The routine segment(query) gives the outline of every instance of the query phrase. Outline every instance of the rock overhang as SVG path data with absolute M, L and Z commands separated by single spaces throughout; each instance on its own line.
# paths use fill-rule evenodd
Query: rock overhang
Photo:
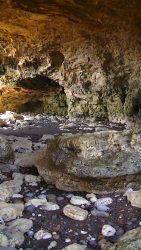
M 33 78 L 37 76 L 46 76 L 56 81 L 63 87 L 66 94 L 69 116 L 92 116 L 100 118 L 107 118 L 114 121 L 121 121 L 134 116 L 140 117 L 140 84 L 141 80 L 140 69 L 141 56 L 140 58 L 141 36 L 140 27 L 141 19 L 140 14 L 141 8 L 141 4 L 139 0 L 129 1 L 106 0 L 80 1 L 76 0 L 62 1 L 51 1 L 47 0 L 41 1 L 36 0 L 32 1 L 25 1 L 10 0 L 1 2 L 0 35 L 1 44 L 0 53 L 1 68 L 0 73 L 1 88 L 8 84 L 16 85 L 20 80 L 28 78 Z

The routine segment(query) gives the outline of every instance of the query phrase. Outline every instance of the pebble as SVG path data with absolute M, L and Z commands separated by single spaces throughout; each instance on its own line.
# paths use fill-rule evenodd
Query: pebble
M 48 194 L 47 196 L 47 200 L 50 202 L 56 203 L 56 195 L 52 194 Z
M 71 241 L 71 239 L 67 238 L 65 240 L 66 243 L 70 243 Z
M 51 249 L 57 246 L 57 242 L 56 241 L 52 241 L 48 247 L 48 249 Z
M 59 196 L 58 198 L 57 196 L 57 201 L 60 202 L 64 200 L 64 197 Z
M 97 200 L 97 198 L 95 194 L 91 193 L 92 194 L 87 194 L 86 197 L 88 200 L 89 198 L 91 202 L 96 202 Z
M 115 227 L 114 229 L 111 225 L 107 225 L 105 224 L 102 228 L 102 232 L 103 236 L 110 237 L 110 236 L 114 236 L 116 232 Z
M 47 231 L 40 229 L 42 230 L 40 230 L 34 234 L 34 238 L 37 240 L 45 239 L 49 239 L 52 238 L 52 234 Z
M 102 198 L 98 199 L 95 203 L 96 208 L 97 207 L 101 205 L 108 205 L 112 203 L 112 198 L 108 197 L 104 197 L 106 198 Z
M 97 210 L 104 212 L 109 212 L 110 210 L 110 208 L 103 204 L 99 205 L 97 205 Z
M 36 206 L 30 205 L 28 206 L 26 206 L 24 210 L 27 212 L 32 213 L 34 212 L 36 208 L 34 207 Z
M 45 210 L 50 211 L 54 211 L 60 209 L 60 207 L 55 203 L 51 202 L 47 202 L 46 204 L 42 206 L 42 209 Z
M 24 205 L 27 206 L 32 205 L 36 207 L 46 205 L 47 204 L 47 200 L 46 199 L 42 199 L 34 198 L 35 199 L 31 199 Z
M 131 205 L 136 207 L 141 208 L 141 190 L 137 190 L 139 191 L 131 191 L 127 193 L 127 200 L 131 202 Z
M 35 233 L 31 230 L 30 229 L 27 233 L 28 237 L 32 238 L 34 234 Z
M 37 196 L 39 197 L 37 198 L 42 199 L 46 199 L 47 196 L 45 194 L 41 194 Z
M 80 233 L 84 235 L 88 233 L 89 232 L 81 230 Z
M 88 211 L 85 210 L 76 206 L 74 206 L 69 204 L 67 205 L 63 208 L 63 211 L 64 215 L 72 219 L 82 221 L 86 219 L 88 215 Z
M 23 199 L 23 195 L 19 194 L 13 194 L 12 198 L 17 199 Z
M 80 205 L 89 204 L 89 201 L 82 197 L 78 196 L 72 196 L 70 202 L 71 204 L 76 205 Z
M 25 194 L 24 192 L 24 197 L 28 197 L 31 198 L 35 195 L 31 192 L 26 192 Z
M 105 217 L 109 217 L 109 213 L 102 211 L 100 211 L 95 209 L 91 211 L 91 214 L 94 216 Z

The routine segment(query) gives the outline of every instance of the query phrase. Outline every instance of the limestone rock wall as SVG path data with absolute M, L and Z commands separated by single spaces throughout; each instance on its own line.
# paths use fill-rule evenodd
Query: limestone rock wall
M 33 78 L 37 76 L 44 76 L 56 82 L 63 87 L 66 97 L 67 102 L 66 106 L 68 111 L 69 116 L 91 116 L 97 118 L 105 118 L 114 121 L 126 121 L 130 119 L 140 119 L 141 111 L 141 51 L 141 32 L 140 28 L 141 20 L 140 14 L 141 10 L 141 2 L 138 0 L 99 0 L 85 1 L 71 0 L 67 1 L 55 0 L 51 1 L 47 0 L 30 2 L 25 0 L 20 1 L 12 0 L 2 1 L 0 8 L 1 12 L 0 23 L 0 82 L 1 88 L 9 85 L 15 88 L 24 79 Z M 0 106 L 4 104 L 0 96 Z M 23 84 L 23 89 L 28 87 Z M 38 81 L 36 86 L 41 84 Z M 45 93 L 48 90 L 44 89 Z

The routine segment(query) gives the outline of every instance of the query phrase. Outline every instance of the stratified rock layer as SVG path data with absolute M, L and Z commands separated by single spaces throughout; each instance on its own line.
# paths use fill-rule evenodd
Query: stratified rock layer
M 141 62 L 141 37 L 140 28 L 141 18 L 140 14 L 141 10 L 141 4 L 140 0 L 121 1 L 115 0 L 95 0 L 89 1 L 67 0 L 69 1 L 55 0 L 51 1 L 47 0 L 39 1 L 40 0 L 26 1 L 8 0 L 6 1 L 2 0 L 0 7 L 1 16 L 0 19 L 0 84 L 2 89 L 0 96 L 0 112 L 7 108 L 19 112 L 24 111 L 43 112 L 50 113 L 53 106 L 53 113 L 65 114 L 67 113 L 71 116 L 92 116 L 98 118 L 102 118 L 119 121 L 127 120 L 131 117 L 136 118 L 140 118 L 141 110 L 141 72 L 140 68 Z M 5 87 L 12 86 L 14 90 L 11 93 L 11 97 L 8 92 L 9 102 L 8 104 L 5 99 Z M 58 95 L 53 89 L 50 93 L 50 89 L 62 87 L 62 94 Z M 40 89 L 46 97 L 44 101 L 41 95 Z M 17 86 L 23 89 L 17 93 Z M 58 110 L 58 101 L 62 108 Z M 25 92 L 30 89 L 30 96 Z M 51 102 L 47 101 L 51 98 Z
M 140 187 L 141 175 L 141 153 L 140 155 L 141 146 L 140 142 L 141 134 L 140 130 L 136 132 L 129 130 L 124 130 L 122 131 L 104 131 L 87 134 L 68 136 L 60 136 L 55 139 L 52 139 L 48 145 L 47 149 L 41 151 L 37 164 L 37 167 L 40 175 L 48 182 L 54 183 L 57 188 L 68 190 L 84 190 L 90 192 L 104 193 L 114 191 L 124 190 L 127 186 Z

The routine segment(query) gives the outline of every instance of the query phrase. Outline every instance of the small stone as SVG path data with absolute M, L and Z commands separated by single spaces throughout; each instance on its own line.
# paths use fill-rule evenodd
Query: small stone
M 19 194 L 13 194 L 12 198 L 17 199 L 23 199 L 23 195 Z
M 71 239 L 67 238 L 65 240 L 66 243 L 70 243 L 71 241 Z
M 114 228 L 110 225 L 104 225 L 102 228 L 102 232 L 103 236 L 110 237 L 110 236 L 114 236 L 116 232 L 115 228 Z
M 89 204 L 89 201 L 82 197 L 78 196 L 72 196 L 70 202 L 71 204 L 76 205 L 80 205 Z
M 130 201 L 132 206 L 134 206 L 140 208 L 141 208 L 141 190 L 137 191 L 135 191 L 129 192 L 127 193 L 127 197 L 128 201 Z
M 105 217 L 109 217 L 109 213 L 101 211 L 95 209 L 91 211 L 91 214 L 94 216 Z
M 24 210 L 29 213 L 33 213 L 35 210 L 35 206 L 31 205 L 27 206 L 26 206 Z
M 25 181 L 29 183 L 36 183 L 41 181 L 41 177 L 39 176 L 29 175 L 25 175 Z
M 112 203 L 112 198 L 108 197 L 104 197 L 106 198 L 101 198 L 96 201 L 95 204 L 96 207 L 100 205 L 108 205 Z
M 87 194 L 86 197 L 88 200 L 89 198 L 91 202 L 96 202 L 97 200 L 97 198 L 95 194 L 91 193 L 92 194 Z
M 8 223 L 8 228 L 9 230 L 13 230 L 14 232 L 14 230 L 19 231 L 25 233 L 30 230 L 30 229 L 33 225 L 33 224 L 32 220 L 24 218 L 19 218 L 21 219 L 17 219 L 12 221 Z
M 13 219 L 15 219 L 19 216 L 22 216 L 22 213 L 24 209 L 24 205 L 21 203 L 16 204 L 8 203 L 1 201 L 0 202 L 0 217 L 5 221 L 9 221 Z
M 60 209 L 60 207 L 55 203 L 51 202 L 47 202 L 46 204 L 42 206 L 42 209 L 45 210 L 50 211 L 54 211 Z
M 52 234 L 47 231 L 43 230 L 40 230 L 34 234 L 34 238 L 37 240 L 45 239 L 49 239 L 52 238 Z
M 59 196 L 58 198 L 57 196 L 57 201 L 60 202 L 64 200 L 64 197 Z
M 41 194 L 37 196 L 39 197 L 37 198 L 42 199 L 46 199 L 46 195 L 45 194 Z
M 86 219 L 88 215 L 88 211 L 85 210 L 76 206 L 74 206 L 69 204 L 65 206 L 63 210 L 64 215 L 70 218 L 75 220 L 79 220 L 81 221 Z
M 48 249 L 51 249 L 57 246 L 57 242 L 56 241 L 52 241 L 48 247 Z
M 53 235 L 53 237 L 56 241 L 57 240 L 60 238 L 59 233 L 58 235 L 57 233 Z
M 56 199 L 57 201 L 56 195 L 52 194 L 48 194 L 47 197 L 47 199 L 49 202 L 56 203 Z
M 24 197 L 28 197 L 31 198 L 35 195 L 31 192 L 26 192 L 25 194 L 24 192 Z
M 81 230 L 81 234 L 85 235 L 86 234 L 89 232 Z
M 36 207 L 46 205 L 47 204 L 47 200 L 45 199 L 41 199 L 35 198 L 30 200 L 24 205 L 27 206 L 32 205 Z
M 30 229 L 27 233 L 28 237 L 32 238 L 34 234 L 35 233 L 31 230 Z
M 97 206 L 97 210 L 104 212 L 109 212 L 110 210 L 110 208 L 103 204 Z
M 54 135 L 44 134 L 40 140 L 45 141 L 45 140 L 54 139 Z

